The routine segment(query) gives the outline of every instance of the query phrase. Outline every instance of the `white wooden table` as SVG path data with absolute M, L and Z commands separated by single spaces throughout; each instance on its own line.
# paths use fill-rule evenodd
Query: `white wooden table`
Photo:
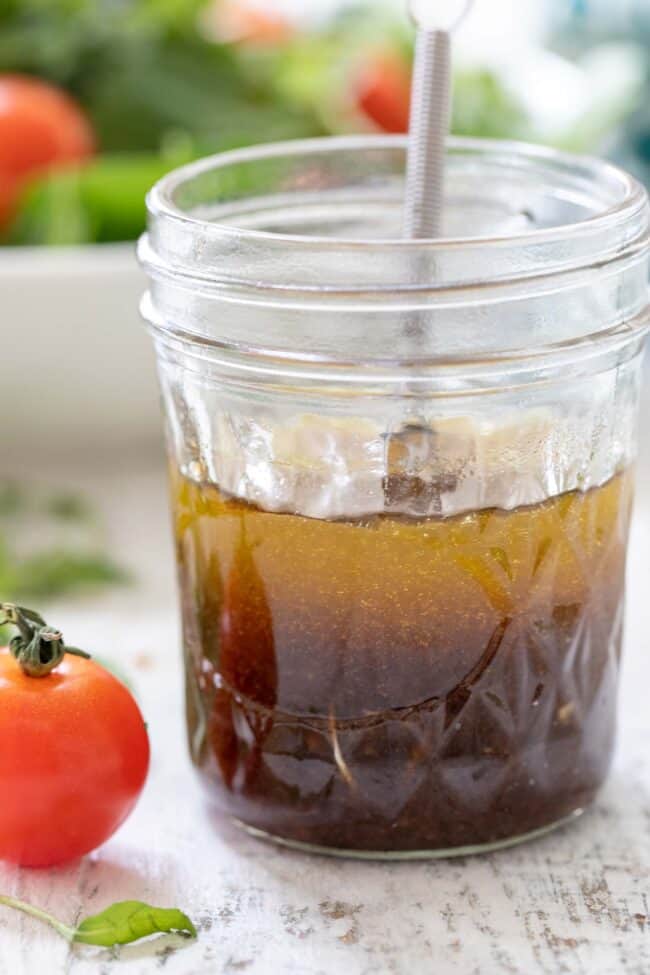
M 623 686 L 620 741 L 614 772 L 596 807 L 572 826 L 526 846 L 480 858 L 401 864 L 337 861 L 280 850 L 245 836 L 227 824 L 209 820 L 186 755 L 177 618 L 164 479 L 161 466 L 123 476 L 138 465 L 125 457 L 81 481 L 107 515 L 114 553 L 136 571 L 140 586 L 63 606 L 52 617 L 75 643 L 118 660 L 133 681 L 150 728 L 153 750 L 151 774 L 145 793 L 131 820 L 101 850 L 77 865 L 49 872 L 0 869 L 0 891 L 25 898 L 70 921 L 119 899 L 142 899 L 162 905 L 179 905 L 195 919 L 200 933 L 195 943 L 169 936 L 112 953 L 82 946 L 71 948 L 34 920 L 0 909 L 0 975 L 151 975 L 159 971 L 169 975 L 429 975 L 649 975 L 650 963 L 650 463 L 642 465 L 631 556 L 628 643 Z

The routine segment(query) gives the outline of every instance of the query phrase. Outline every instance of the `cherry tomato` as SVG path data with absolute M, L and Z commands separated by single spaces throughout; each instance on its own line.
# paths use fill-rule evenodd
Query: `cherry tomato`
M 11 214 L 21 190 L 28 178 L 52 168 L 80 162 L 90 157 L 94 151 L 94 139 L 91 127 L 83 112 L 66 93 L 53 86 L 38 79 L 20 75 L 0 74 L 0 222 L 7 220 Z
M 355 90 L 355 99 L 357 107 L 379 128 L 390 133 L 403 133 L 408 131 L 410 110 L 411 80 L 410 71 L 407 63 L 396 55 L 383 53 L 372 57 L 361 69 L 357 78 Z
M 94 661 L 67 655 L 56 670 L 44 677 L 28 677 L 6 649 L 0 649 L 0 859 L 23 866 L 46 867 L 75 859 L 103 844 L 129 815 L 144 785 L 149 765 L 149 744 L 146 729 L 137 705 L 126 687 Z

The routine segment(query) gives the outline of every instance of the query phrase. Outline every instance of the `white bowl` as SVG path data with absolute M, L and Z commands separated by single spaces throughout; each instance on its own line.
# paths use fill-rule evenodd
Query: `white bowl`
M 0 404 L 3 421 L 3 449 L 38 450 L 46 454 L 91 449 L 96 453 L 108 448 L 159 443 L 161 426 L 153 351 L 137 309 L 146 281 L 136 262 L 134 244 L 71 247 L 0 248 L 0 317 L 2 338 Z

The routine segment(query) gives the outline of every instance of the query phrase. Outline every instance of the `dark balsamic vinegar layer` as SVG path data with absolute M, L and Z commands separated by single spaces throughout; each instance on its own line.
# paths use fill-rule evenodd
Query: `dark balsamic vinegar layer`
M 175 476 L 175 518 L 183 607 L 191 752 L 218 807 L 244 822 L 285 839 L 342 849 L 384 852 L 447 849 L 502 840 L 550 825 L 590 802 L 607 773 L 613 745 L 624 592 L 625 553 L 632 488 L 627 472 L 586 493 L 576 492 L 514 511 L 488 510 L 445 519 L 409 520 L 380 515 L 364 521 L 322 521 L 264 511 L 220 494 L 217 488 Z

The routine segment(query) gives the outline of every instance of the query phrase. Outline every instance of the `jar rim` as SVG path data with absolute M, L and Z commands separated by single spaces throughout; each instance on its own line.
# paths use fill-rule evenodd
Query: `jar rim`
M 163 341 L 194 345 L 198 353 L 267 363 L 273 376 L 291 366 L 306 374 L 317 364 L 331 374 L 353 362 L 366 369 L 393 367 L 401 377 L 428 362 L 440 371 L 443 362 L 452 361 L 454 371 L 488 359 L 512 364 L 584 352 L 584 342 L 597 343 L 604 357 L 611 345 L 631 347 L 650 325 L 647 276 L 650 247 L 650 208 L 644 187 L 614 164 L 523 143 L 475 139 L 449 140 L 448 217 L 459 226 L 494 228 L 494 218 L 542 224 L 538 229 L 499 235 L 416 240 L 381 237 L 401 222 L 407 138 L 398 136 L 353 136 L 280 143 L 229 152 L 193 163 L 166 176 L 149 194 L 149 229 L 140 242 L 139 257 L 151 280 L 143 315 Z M 332 227 L 349 236 L 285 233 L 286 229 Z M 575 223 L 562 222 L 568 215 L 591 215 Z
M 515 232 L 414 239 L 395 237 L 349 238 L 335 235 L 301 234 L 254 229 L 200 217 L 186 211 L 175 203 L 174 194 L 184 185 L 206 174 L 251 162 L 291 156 L 306 157 L 327 152 L 377 150 L 407 150 L 408 138 L 400 135 L 347 135 L 275 142 L 214 154 L 173 170 L 155 184 L 147 196 L 147 206 L 151 218 L 189 226 L 250 242 L 271 242 L 288 245 L 313 245 L 334 250 L 444 250 L 504 244 L 524 246 L 552 242 L 583 234 L 588 236 L 640 214 L 648 208 L 648 193 L 639 181 L 617 165 L 590 155 L 580 155 L 523 141 L 457 137 L 448 138 L 448 151 L 480 154 L 484 158 L 507 157 L 545 165 L 566 172 L 577 169 L 594 185 L 608 185 L 614 194 L 618 188 L 619 200 L 580 220 Z

